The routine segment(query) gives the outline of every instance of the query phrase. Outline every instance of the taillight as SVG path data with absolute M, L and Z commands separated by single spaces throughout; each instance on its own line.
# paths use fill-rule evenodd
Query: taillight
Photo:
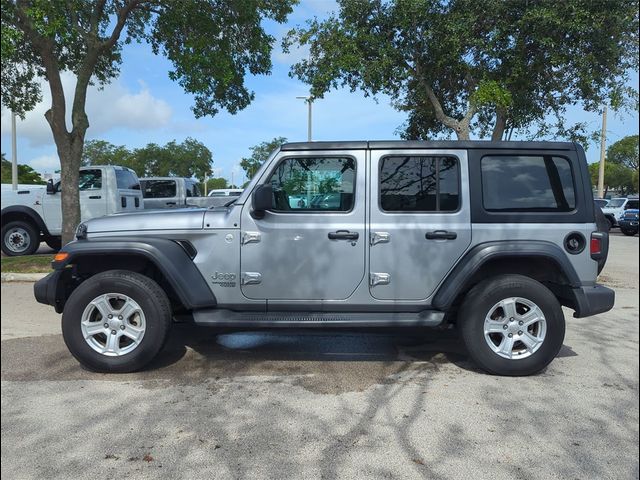
M 592 234 L 590 242 L 590 252 L 591 256 L 598 255 L 602 254 L 602 237 L 598 235 L 598 236 Z

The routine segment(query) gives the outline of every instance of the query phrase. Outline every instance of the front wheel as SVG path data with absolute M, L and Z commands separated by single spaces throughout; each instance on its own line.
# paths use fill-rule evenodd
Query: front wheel
M 622 233 L 627 236 L 635 236 L 638 232 L 638 230 L 630 229 L 621 229 Z
M 84 367 L 97 372 L 124 373 L 138 370 L 144 367 L 157 355 L 164 343 L 170 327 L 172 316 L 170 304 L 166 294 L 157 283 L 145 276 L 138 273 L 120 270 L 111 270 L 94 275 L 78 286 L 73 292 L 65 305 L 62 320 L 62 329 L 64 341 L 72 354 Z
M 472 359 L 482 368 L 491 374 L 517 376 L 534 374 L 546 367 L 557 355 L 563 343 L 565 331 L 565 320 L 560 304 L 551 291 L 540 283 L 528 277 L 517 275 L 502 275 L 484 281 L 474 287 L 467 295 L 458 315 L 462 339 Z

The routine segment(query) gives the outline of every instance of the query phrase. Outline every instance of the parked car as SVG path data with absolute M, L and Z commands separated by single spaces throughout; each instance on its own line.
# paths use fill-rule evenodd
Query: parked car
M 614 198 L 610 200 L 606 207 L 602 209 L 605 216 L 609 222 L 611 228 L 618 226 L 618 222 L 621 218 L 626 210 L 631 209 L 637 209 L 640 207 L 640 203 L 638 197 L 629 197 L 627 198 Z
M 449 324 L 458 329 L 471 358 L 487 372 L 503 375 L 527 375 L 540 371 L 554 359 L 564 342 L 565 320 L 561 305 L 574 310 L 574 317 L 583 318 L 612 309 L 615 292 L 595 282 L 608 254 L 608 236 L 603 215 L 595 208 L 584 149 L 574 143 L 460 141 L 456 142 L 375 141 L 290 143 L 282 146 L 265 162 L 242 194 L 224 208 L 153 211 L 89 220 L 78 227 L 77 240 L 65 246 L 53 262 L 54 271 L 34 285 L 35 299 L 62 312 L 62 333 L 69 350 L 86 368 L 106 372 L 128 372 L 142 368 L 160 352 L 175 319 L 187 319 L 199 325 L 240 328 L 325 327 L 434 327 Z M 328 183 L 341 192 L 342 200 L 310 211 L 291 208 L 291 196 L 315 192 Z
M 2 225 L 2 252 L 9 256 L 29 255 L 34 253 L 42 241 L 57 251 L 61 245 L 62 217 L 60 182 L 49 181 L 46 186 L 31 186 L 21 188 L 15 191 L 3 188 L 1 193 L 2 197 L 1 221 Z M 79 188 L 81 219 L 85 220 L 115 213 L 132 212 L 142 209 L 143 204 L 139 181 L 134 171 L 121 166 L 92 166 L 80 168 Z
M 144 209 L 151 209 L 177 208 L 194 207 L 207 207 L 218 206 L 226 202 L 202 195 L 199 184 L 196 180 L 190 178 L 180 177 L 146 177 L 140 179 L 144 201 Z
M 215 197 L 238 197 L 242 194 L 243 190 L 241 189 L 214 189 L 209 192 L 208 196 Z
M 633 236 L 638 234 L 639 228 L 639 209 L 627 209 L 624 213 L 621 218 L 618 222 L 620 229 L 622 233 L 628 236 Z

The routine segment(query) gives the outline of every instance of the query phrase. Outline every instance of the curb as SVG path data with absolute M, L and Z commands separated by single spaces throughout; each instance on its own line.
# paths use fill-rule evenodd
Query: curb
M 1 282 L 35 282 L 45 277 L 48 273 L 23 273 L 1 272 Z

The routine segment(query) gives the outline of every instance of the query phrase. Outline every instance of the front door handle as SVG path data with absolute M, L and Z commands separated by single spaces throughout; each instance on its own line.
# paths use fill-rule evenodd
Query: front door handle
M 434 231 L 425 233 L 425 238 L 429 240 L 453 240 L 457 238 L 457 233 L 453 232 L 449 232 L 445 230 L 438 230 Z
M 359 234 L 356 232 L 351 232 L 347 230 L 339 230 L 335 232 L 328 232 L 328 238 L 332 240 L 356 240 L 359 238 Z
M 99 196 L 89 196 L 89 199 L 101 199 L 101 196 L 97 195 Z
M 173 206 L 177 205 L 176 204 L 176 202 L 166 202 L 166 205 Z

